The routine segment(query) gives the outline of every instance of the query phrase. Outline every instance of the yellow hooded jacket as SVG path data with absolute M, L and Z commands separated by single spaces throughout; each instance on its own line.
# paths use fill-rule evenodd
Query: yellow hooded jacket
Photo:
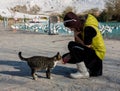
M 90 14 L 89 13 L 85 23 L 84 28 L 88 26 L 93 27 L 96 31 L 97 34 L 96 35 L 92 40 L 92 44 L 91 45 L 93 49 L 94 50 L 95 50 L 97 56 L 102 60 L 103 60 L 106 52 L 106 50 L 103 38 L 101 34 L 99 29 L 98 28 L 98 23 L 97 19 L 92 15 Z M 83 39 L 84 41 L 84 30 L 82 34 Z

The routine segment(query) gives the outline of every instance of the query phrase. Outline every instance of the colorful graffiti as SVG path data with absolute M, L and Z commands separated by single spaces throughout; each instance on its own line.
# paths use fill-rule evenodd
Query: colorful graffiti
M 100 21 L 99 26 L 100 30 L 104 38 L 118 39 L 120 39 L 120 22 L 107 22 L 109 23 L 105 22 L 103 22 L 101 23 Z
M 67 35 L 71 35 L 74 33 L 70 31 L 69 30 L 69 29 L 65 27 L 64 26 L 62 22 L 56 23 L 52 23 L 48 24 L 48 22 L 42 22 L 38 23 L 27 23 L 15 24 L 11 26 L 14 30 L 14 28 L 21 30 L 26 31 L 38 32 L 41 33 L 49 34 L 50 31 L 50 34 L 58 34 Z M 108 23 L 104 22 L 100 22 L 99 24 L 99 28 L 104 38 L 111 38 L 120 39 L 120 23 L 118 22 L 114 22 Z

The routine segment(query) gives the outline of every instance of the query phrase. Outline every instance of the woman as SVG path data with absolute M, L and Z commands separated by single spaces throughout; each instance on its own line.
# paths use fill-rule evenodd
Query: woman
M 68 28 L 75 33 L 74 34 L 75 41 L 70 41 L 68 45 L 68 48 L 70 52 L 63 55 L 63 62 L 66 63 L 72 63 L 77 65 L 77 69 L 78 69 L 77 73 L 72 73 L 69 75 L 73 78 L 87 78 L 91 76 L 100 76 L 102 75 L 102 71 L 103 67 L 102 61 L 104 58 L 106 50 L 102 36 L 98 28 L 98 22 L 96 18 L 92 15 L 91 14 L 85 15 L 83 19 L 82 19 L 72 12 L 69 12 L 65 15 L 64 20 L 64 26 Z

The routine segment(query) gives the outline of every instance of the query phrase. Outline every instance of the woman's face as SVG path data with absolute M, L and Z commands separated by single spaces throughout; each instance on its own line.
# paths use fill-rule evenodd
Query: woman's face
M 72 31 L 76 31 L 76 29 L 74 28 L 69 27 L 70 30 Z

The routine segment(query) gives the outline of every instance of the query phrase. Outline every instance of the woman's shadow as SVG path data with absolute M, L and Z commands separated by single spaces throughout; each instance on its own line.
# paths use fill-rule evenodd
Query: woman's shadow
M 5 68 L 9 70 L 0 71 L 0 74 L 3 74 L 15 76 L 21 76 L 22 77 L 31 76 L 31 71 L 28 65 L 27 66 L 27 62 L 21 61 L 6 60 L 0 60 L 0 65 L 3 65 L 9 68 Z M 73 68 L 62 66 L 57 65 L 54 69 L 53 68 L 51 74 L 59 75 L 63 75 L 64 77 L 68 77 L 70 73 L 72 73 L 76 71 L 76 70 L 77 69 Z M 45 71 L 40 71 L 42 70 L 38 71 L 38 72 L 45 73 Z M 12 68 L 13 66 L 14 70 L 13 69 L 9 69 L 11 66 Z
M 53 74 L 57 75 L 61 75 L 65 77 L 69 77 L 70 73 L 74 73 L 77 72 L 77 69 L 73 67 L 69 67 L 64 65 L 63 66 L 59 65 L 57 65 L 52 71 Z

